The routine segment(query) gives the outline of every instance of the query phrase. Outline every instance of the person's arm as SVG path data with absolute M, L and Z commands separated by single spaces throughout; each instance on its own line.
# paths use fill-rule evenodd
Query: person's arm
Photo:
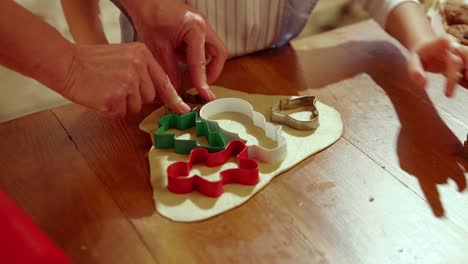
M 210 101 L 215 99 L 215 95 L 209 88 L 209 84 L 214 82 L 220 74 L 227 58 L 227 52 L 223 43 L 204 16 L 199 11 L 180 1 L 168 0 L 120 0 L 123 6 L 131 17 L 139 36 L 150 49 L 167 74 L 176 89 L 181 87 L 181 75 L 178 63 L 183 62 L 187 64 L 193 85 L 203 98 Z
M 73 50 L 74 46 L 68 41 L 55 29 L 13 1 L 0 1 L 0 64 L 23 74 L 34 79 L 55 90 L 60 90 L 66 78 L 73 56 Z
M 73 38 L 77 44 L 107 44 L 108 42 L 104 32 L 102 23 L 99 16 L 100 11 L 99 8 L 99 0 L 61 0 L 62 6 L 66 20 Z
M 429 20 L 426 16 L 422 7 L 417 1 L 411 0 L 361 0 L 360 2 L 373 17 L 386 31 L 400 42 L 409 50 L 408 59 L 408 69 L 410 77 L 418 86 L 425 87 L 427 83 L 426 71 L 441 73 L 445 75 L 447 79 L 445 94 L 448 96 L 452 96 L 457 83 L 459 80 L 459 72 L 463 70 L 464 66 L 464 61 L 468 63 L 468 53 L 464 47 L 453 51 L 453 44 L 449 38 L 445 35 L 441 36 L 436 35 L 433 30 Z
M 433 31 L 431 26 L 421 6 L 413 2 L 405 2 L 398 5 L 388 14 L 385 26 L 386 31 L 391 35 L 397 39 L 409 50 L 412 50 L 419 45 L 432 41 L 437 37 Z
M 410 76 L 418 85 L 424 88 L 427 82 L 427 78 L 424 72 L 425 70 L 433 72 L 442 73 L 446 76 L 447 80 L 445 92 L 446 96 L 452 96 L 459 79 L 464 77 L 460 73 L 465 68 L 467 53 L 464 47 L 453 51 L 453 42 L 446 36 L 437 36 L 434 32 L 431 25 L 422 8 L 418 4 L 408 2 L 400 4 L 393 9 L 388 16 L 386 26 L 387 32 L 400 41 L 410 52 L 408 59 L 408 68 Z
M 177 94 L 167 75 L 155 60 L 146 46 L 140 43 L 93 45 L 74 45 L 61 36 L 55 29 L 13 1 L 0 1 L 0 64 L 34 79 L 40 82 L 59 93 L 69 100 L 112 116 L 122 116 L 129 112 L 139 112 L 143 103 L 152 102 L 156 97 L 177 113 L 187 113 L 190 109 Z

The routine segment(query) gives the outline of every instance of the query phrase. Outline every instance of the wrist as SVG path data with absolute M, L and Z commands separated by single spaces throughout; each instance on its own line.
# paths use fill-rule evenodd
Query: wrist
M 45 57 L 40 58 L 36 64 L 33 71 L 35 73 L 31 77 L 35 79 L 58 93 L 62 94 L 69 72 L 71 66 L 74 59 L 76 47 L 75 45 L 65 40 L 60 47 L 56 47 L 56 52 L 49 54 Z
M 418 38 L 408 43 L 407 48 L 410 51 L 416 51 L 420 49 L 430 43 L 434 42 L 438 37 L 434 34 L 433 34 L 429 36 L 421 36 Z
M 182 2 L 171 0 L 141 0 L 137 1 L 133 0 L 120 0 L 123 6 L 132 20 L 135 26 L 141 30 L 143 28 L 154 28 L 162 25 L 169 22 L 163 19 L 168 17 L 168 12 L 177 13 L 178 8 L 180 8 L 180 5 L 187 5 Z
M 413 2 L 405 2 L 396 6 L 390 13 L 387 18 L 386 31 L 398 40 L 409 50 L 412 51 L 436 39 L 437 37 L 432 28 L 423 10 L 419 5 Z
M 73 44 L 66 39 L 54 28 L 13 1 L 2 1 L 0 5 L 0 45 L 0 64 L 18 72 L 24 75 L 32 78 L 54 90 L 60 90 L 68 72 L 68 68 L 71 63 L 73 56 Z
M 134 22 L 139 21 L 143 21 L 147 19 L 144 19 L 150 16 L 150 14 L 149 13 L 154 11 L 154 10 L 158 5 L 158 1 L 150 0 L 142 0 L 138 1 L 130 0 L 121 0 L 121 2 L 123 6 L 126 10 L 128 14 L 132 19 Z

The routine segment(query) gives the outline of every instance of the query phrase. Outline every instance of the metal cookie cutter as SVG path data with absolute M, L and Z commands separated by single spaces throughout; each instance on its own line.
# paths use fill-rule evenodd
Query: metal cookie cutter
M 292 99 L 282 99 L 278 105 L 274 105 L 271 109 L 271 121 L 278 123 L 283 124 L 294 129 L 303 131 L 314 130 L 319 127 L 319 113 L 316 107 L 316 96 L 305 96 Z M 288 114 L 287 114 L 282 111 L 296 109 L 302 107 L 312 107 L 312 115 L 310 120 L 304 121 L 298 120 L 294 118 Z
M 200 94 L 197 94 L 186 92 L 181 95 L 181 96 L 184 102 L 192 104 L 196 104 L 198 105 L 203 104 L 207 102 L 206 100 L 202 98 Z
M 185 194 L 193 191 L 197 191 L 204 195 L 211 197 L 219 197 L 223 192 L 223 186 L 226 184 L 231 184 L 235 183 L 245 185 L 256 185 L 259 181 L 259 167 L 257 161 L 247 157 L 247 148 L 244 141 L 236 140 L 231 142 L 227 145 L 226 149 L 215 153 L 210 153 L 205 149 L 201 148 L 197 148 L 191 151 L 188 161 L 181 161 L 171 164 L 167 169 L 168 184 L 167 188 L 171 192 L 179 194 Z M 201 163 L 205 164 L 209 167 L 215 167 L 220 166 L 228 161 L 230 157 L 236 157 L 238 160 L 238 168 L 228 169 L 220 172 L 220 180 L 216 181 L 209 181 L 197 175 L 189 176 L 191 168 L 194 164 Z
M 222 98 L 210 102 L 204 105 L 200 110 L 200 118 L 203 120 L 209 120 L 212 115 L 225 112 L 231 112 L 243 114 L 251 119 L 254 125 L 264 130 L 267 137 L 277 142 L 277 146 L 272 149 L 267 149 L 257 145 L 248 146 L 248 157 L 267 163 L 277 163 L 282 161 L 286 158 L 287 150 L 287 140 L 281 133 L 281 126 L 277 126 L 267 122 L 264 116 L 260 113 L 255 111 L 250 103 L 242 99 L 236 98 Z M 238 134 L 233 133 L 238 137 Z
M 183 154 L 189 154 L 192 149 L 197 148 L 202 148 L 206 149 L 210 152 L 216 152 L 225 149 L 227 144 L 224 139 L 222 134 L 215 130 L 207 122 L 201 121 L 197 121 L 198 113 L 194 112 L 189 112 L 188 114 L 180 116 L 174 114 L 170 114 L 163 117 L 158 121 L 159 128 L 154 133 L 154 144 L 155 148 L 165 149 L 174 148 L 176 153 Z M 176 139 L 175 134 L 165 134 L 166 131 L 173 128 L 180 130 L 185 130 L 196 126 L 196 137 L 205 136 L 208 140 L 208 146 L 199 145 L 197 140 L 190 140 Z
M 186 92 L 184 93 L 183 93 L 181 97 L 182 97 L 183 101 L 190 104 L 196 105 L 195 107 L 191 109 L 191 111 L 198 112 L 203 105 L 208 102 L 204 99 L 202 98 L 200 94 L 194 94 Z

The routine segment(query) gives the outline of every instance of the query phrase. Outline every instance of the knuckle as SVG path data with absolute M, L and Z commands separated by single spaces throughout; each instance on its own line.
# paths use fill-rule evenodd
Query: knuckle
M 125 98 L 126 94 L 124 91 L 124 89 L 116 89 L 116 90 L 109 94 L 106 99 L 108 105 L 113 106 L 117 105 L 118 104 Z
M 167 89 L 171 89 L 171 85 L 172 86 L 169 78 L 167 77 L 165 77 L 161 79 L 160 84 L 160 89 L 166 90 Z
M 117 113 L 113 112 L 107 112 L 103 113 L 104 115 L 110 118 L 114 119 L 118 117 Z
M 139 42 L 133 42 L 132 45 L 133 45 L 133 49 L 137 51 L 141 51 L 146 49 L 146 47 L 143 43 Z
M 137 42 L 135 42 L 134 50 L 137 55 L 142 56 L 146 56 L 149 52 L 149 50 L 145 44 Z
M 127 71 L 123 71 L 119 74 L 119 78 L 123 85 L 124 85 L 129 88 L 134 85 L 135 81 L 134 76 L 130 70 L 125 70 Z
M 147 95 L 146 95 L 144 99 L 145 99 L 145 103 L 147 103 L 151 102 L 155 99 L 156 95 L 155 91 L 152 89 L 150 89 L 150 90 Z
M 117 118 L 124 117 L 125 115 L 126 114 L 118 111 L 112 111 L 110 112 L 105 113 L 108 117 L 116 119 Z
M 115 94 L 112 93 L 112 94 L 107 95 L 105 99 L 106 104 L 108 109 L 113 109 L 113 106 L 117 104 L 119 99 L 118 98 Z
M 204 69 L 206 69 L 207 61 L 204 59 L 203 59 L 199 61 L 198 65 Z
M 207 62 L 206 60 L 202 59 L 198 60 L 195 60 L 189 63 L 189 67 L 197 68 L 201 68 L 202 70 L 206 70 Z
M 131 63 L 134 65 L 132 66 L 139 67 L 143 65 L 143 61 L 142 58 L 138 57 L 134 57 L 131 59 Z
M 205 19 L 200 15 L 192 12 L 188 12 L 186 15 L 186 21 L 192 26 L 198 27 L 204 31 L 206 28 L 207 27 Z

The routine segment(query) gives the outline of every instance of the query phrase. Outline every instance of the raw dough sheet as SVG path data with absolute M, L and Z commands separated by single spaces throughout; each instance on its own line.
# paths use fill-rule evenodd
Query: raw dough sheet
M 334 109 L 317 101 L 317 108 L 320 114 L 320 127 L 314 131 L 298 131 L 283 125 L 283 135 L 287 138 L 288 152 L 286 159 L 281 164 L 271 164 L 259 163 L 260 173 L 260 182 L 255 186 L 246 186 L 235 184 L 225 185 L 223 194 L 217 199 L 204 196 L 196 192 L 181 195 L 172 193 L 167 190 L 167 177 L 166 170 L 169 165 L 176 161 L 188 161 L 188 155 L 176 154 L 173 149 L 166 150 L 151 148 L 149 152 L 149 158 L 151 183 L 154 191 L 153 197 L 155 202 L 157 211 L 162 215 L 174 221 L 187 222 L 202 220 L 215 216 L 241 205 L 249 200 L 252 196 L 263 188 L 276 176 L 289 169 L 308 157 L 326 148 L 338 140 L 342 136 L 343 126 L 339 113 Z M 223 129 L 237 133 L 250 144 L 259 144 L 264 147 L 271 148 L 275 146 L 276 142 L 271 140 L 264 135 L 264 131 L 254 126 L 249 118 L 240 114 L 230 113 L 222 113 L 209 119 L 218 121 Z M 292 96 L 277 96 L 250 94 L 213 86 L 211 87 L 217 98 L 232 97 L 240 98 L 250 102 L 256 111 L 262 113 L 268 121 L 271 106 L 279 103 L 280 99 L 288 98 Z M 235 167 L 235 160 L 231 158 L 230 162 L 220 167 L 210 168 L 199 165 L 193 167 L 190 175 L 196 173 L 208 179 L 216 179 L 220 171 L 230 168 Z M 165 108 L 159 108 L 151 114 L 140 124 L 140 128 L 151 134 L 157 127 L 157 120 L 166 114 Z M 185 131 L 169 130 L 168 133 L 175 133 L 180 138 L 194 138 L 195 133 L 192 129 Z M 290 113 L 296 118 L 303 120 L 310 118 L 310 112 L 299 109 Z M 205 144 L 207 139 L 200 137 L 198 142 Z M 309 177 L 314 177 L 312 171 Z

